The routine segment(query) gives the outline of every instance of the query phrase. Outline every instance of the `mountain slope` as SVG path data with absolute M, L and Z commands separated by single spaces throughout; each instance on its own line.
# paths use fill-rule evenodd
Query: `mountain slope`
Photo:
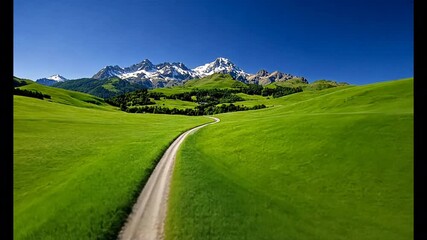
M 245 72 L 238 67 L 228 59 L 220 57 L 220 58 L 215 59 L 215 61 L 206 64 L 195 68 L 193 70 L 199 78 L 200 77 L 204 77 L 209 76 L 215 73 L 219 73 L 230 74 L 234 79 L 239 81 L 246 82 L 246 78 L 250 75 L 249 74 Z

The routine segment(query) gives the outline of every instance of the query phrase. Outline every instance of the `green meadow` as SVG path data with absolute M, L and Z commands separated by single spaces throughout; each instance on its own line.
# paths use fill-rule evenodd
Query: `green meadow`
M 171 188 L 166 226 L 166 239 L 391 239 L 413 239 L 413 133 L 413 78 L 358 86 L 343 86 L 317 91 L 306 91 L 274 99 L 253 98 L 251 102 L 265 102 L 271 107 L 261 110 L 229 113 L 218 115 L 221 122 L 202 129 L 185 140 L 177 158 Z
M 154 105 L 156 106 L 172 108 L 183 109 L 190 108 L 192 109 L 199 105 L 196 102 L 184 101 L 177 99 L 171 99 L 161 98 L 160 100 L 156 100 L 152 99 L 156 104 Z
M 340 85 L 323 89 L 326 83 L 321 81 L 307 86 L 302 92 L 276 98 L 238 93 L 244 100 L 234 104 L 249 106 L 265 104 L 267 109 L 219 114 L 221 122 L 204 128 L 188 137 L 178 154 L 171 186 L 166 227 L 166 239 L 413 239 L 413 78 L 358 86 Z M 129 114 L 105 103 L 103 99 L 87 94 L 32 83 L 19 88 L 38 91 L 50 95 L 51 99 L 41 99 L 14 95 L 14 239 L 115 239 L 131 208 L 159 158 L 174 138 L 185 130 L 213 120 L 204 117 L 158 114 Z M 217 74 L 207 78 L 188 81 L 184 86 L 151 90 L 168 95 L 190 91 L 194 89 L 233 88 L 239 84 L 225 75 Z M 157 106 L 193 108 L 197 103 L 173 99 L 155 100 Z M 285 86 L 299 83 L 280 83 Z
M 21 88 L 36 90 L 51 95 L 51 99 L 42 100 L 23 96 L 14 96 L 14 207 L 14 239 L 115 239 L 131 208 L 159 158 L 174 138 L 187 129 L 211 121 L 205 117 L 191 117 L 175 115 L 135 114 L 124 113 L 104 103 L 102 99 L 86 94 L 43 86 L 34 83 Z

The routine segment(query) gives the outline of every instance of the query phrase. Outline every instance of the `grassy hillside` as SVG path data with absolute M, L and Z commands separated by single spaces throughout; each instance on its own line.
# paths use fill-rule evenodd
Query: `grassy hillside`
M 354 87 L 355 86 L 349 85 L 345 85 L 341 86 L 337 86 L 337 87 L 320 90 L 304 90 L 303 92 L 282 97 L 278 98 L 267 97 L 256 95 L 250 95 L 242 93 L 236 94 L 246 100 L 238 103 L 248 107 L 260 104 L 264 104 L 269 107 L 279 106 L 292 104 L 307 100 L 331 93 L 336 91 Z
M 104 99 L 88 94 L 83 93 L 79 92 L 62 89 L 54 88 L 39 84 L 29 80 L 23 80 L 15 77 L 16 80 L 21 81 L 25 81 L 27 85 L 20 86 L 19 88 L 33 91 L 37 91 L 48 95 L 52 98 L 45 101 L 47 101 L 80 107 L 93 108 L 107 110 L 111 110 L 114 108 L 104 102 Z
M 290 87 L 301 87 L 306 91 L 313 91 L 342 86 L 346 86 L 350 84 L 343 82 L 338 82 L 330 80 L 317 80 L 311 83 L 305 83 L 300 80 L 302 79 L 291 79 L 286 81 L 274 82 L 265 86 L 267 88 L 276 88 L 277 86 Z
M 210 89 L 219 88 L 217 89 L 232 88 L 245 87 L 245 84 L 242 83 L 233 79 L 229 74 L 223 74 L 217 73 L 200 79 L 196 79 L 187 81 L 184 85 L 184 87 L 197 88 L 206 89 Z
M 220 114 L 221 122 L 203 129 L 188 138 L 182 148 L 176 162 L 170 196 L 166 229 L 166 239 L 413 239 L 413 78 L 360 86 L 340 87 L 319 91 L 303 92 L 271 100 L 274 106 L 263 110 Z
M 194 102 L 184 101 L 177 99 L 170 99 L 162 98 L 159 100 L 157 100 L 151 99 L 156 103 L 155 106 L 159 106 L 164 107 L 181 109 L 192 108 L 193 108 L 199 105 L 198 104 Z
M 103 102 L 99 105 L 87 103 L 87 100 L 101 100 L 89 95 L 43 86 L 33 83 L 22 88 L 37 89 L 52 96 L 52 101 L 14 95 L 14 239 L 115 239 L 135 200 L 161 153 L 178 134 L 191 127 L 210 121 L 203 117 L 195 117 L 141 114 L 128 114 L 105 107 Z M 111 111 L 100 111 L 106 109 Z
M 290 79 L 286 81 L 284 81 L 274 82 L 267 85 L 264 87 L 270 88 L 274 88 L 277 86 L 292 87 L 296 87 L 300 86 L 304 88 L 309 85 L 298 78 L 293 78 L 295 79 Z

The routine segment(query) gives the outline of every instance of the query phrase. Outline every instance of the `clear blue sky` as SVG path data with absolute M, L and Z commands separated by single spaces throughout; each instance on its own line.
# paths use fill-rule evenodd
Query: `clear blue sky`
M 59 73 L 69 79 L 90 77 L 107 64 L 125 67 L 148 58 L 154 63 L 167 62 L 182 62 L 190 68 L 212 61 L 217 57 L 227 57 L 246 72 L 254 73 L 261 69 L 269 71 L 277 70 L 305 77 L 311 82 L 320 79 L 327 79 L 355 84 L 364 84 L 413 76 L 413 0 L 251 0 L 115 0 L 14 0 L 14 75 L 33 80 Z

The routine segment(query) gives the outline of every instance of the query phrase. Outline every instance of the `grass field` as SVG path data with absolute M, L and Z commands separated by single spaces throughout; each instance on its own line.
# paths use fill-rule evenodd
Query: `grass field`
M 175 87 L 157 88 L 149 90 L 150 91 L 154 92 L 163 93 L 168 96 L 172 95 L 173 94 L 177 94 L 191 91 L 192 88 L 187 88 L 180 86 L 175 86 Z
M 154 105 L 158 106 L 172 108 L 182 109 L 189 108 L 193 108 L 199 105 L 195 102 L 184 101 L 177 99 L 171 99 L 161 98 L 160 100 L 156 100 L 152 99 L 156 104 Z
M 19 96 L 14 97 L 14 239 L 115 239 L 136 198 L 154 166 L 155 162 L 173 139 L 185 130 L 211 120 L 204 117 L 196 117 L 144 114 L 129 114 L 116 110 L 101 101 L 97 104 L 88 103 L 95 98 L 89 95 L 42 86 L 36 83 L 22 87 L 41 91 L 52 96 L 51 101 Z
M 230 113 L 218 115 L 222 122 L 203 129 L 188 138 L 182 147 L 175 166 L 169 202 L 165 239 L 413 239 L 413 78 L 360 86 L 339 87 L 315 92 L 303 92 L 276 99 L 270 99 L 272 107 L 262 110 Z

